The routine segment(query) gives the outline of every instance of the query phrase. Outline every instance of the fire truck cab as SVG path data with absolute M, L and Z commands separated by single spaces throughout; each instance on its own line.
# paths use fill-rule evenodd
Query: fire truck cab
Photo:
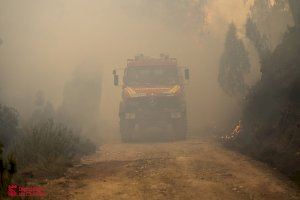
M 187 132 L 187 120 L 184 81 L 184 79 L 189 79 L 189 69 L 184 69 L 184 77 L 181 72 L 181 68 L 177 64 L 177 60 L 161 54 L 160 58 L 154 58 L 144 57 L 143 55 L 137 56 L 133 59 L 128 59 L 126 68 L 125 68 L 123 76 L 122 93 L 122 100 L 119 107 L 119 114 L 120 122 L 119 122 L 121 137 L 123 142 L 130 142 L 134 138 L 132 137 L 136 130 L 142 130 L 148 127 L 160 127 L 164 129 L 168 127 L 171 127 L 174 138 L 179 139 L 185 139 Z M 114 85 L 119 85 L 119 77 L 117 74 L 116 70 L 113 71 L 114 79 Z

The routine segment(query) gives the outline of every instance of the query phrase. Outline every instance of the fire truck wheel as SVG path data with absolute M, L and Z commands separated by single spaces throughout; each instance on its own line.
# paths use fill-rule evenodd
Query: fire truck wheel
M 173 128 L 174 136 L 176 140 L 184 140 L 186 139 L 187 131 L 187 123 L 185 118 L 183 118 L 181 119 L 175 120 L 173 123 Z
M 128 120 L 121 119 L 120 124 L 120 129 L 122 142 L 131 142 L 132 140 L 132 135 L 134 131 L 134 128 L 135 126 L 133 122 L 131 122 Z

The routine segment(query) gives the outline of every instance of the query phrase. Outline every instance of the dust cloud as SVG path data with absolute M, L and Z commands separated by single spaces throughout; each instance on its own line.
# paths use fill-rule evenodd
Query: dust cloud
M 63 94 L 66 83 L 72 79 L 75 69 L 79 66 L 90 67 L 85 63 L 92 63 L 102 73 L 101 100 L 97 120 L 101 127 L 101 134 L 106 135 L 117 133 L 118 125 L 118 107 L 120 99 L 121 89 L 113 86 L 112 75 L 112 69 L 124 67 L 128 58 L 132 58 L 137 54 L 142 53 L 148 56 L 156 57 L 161 53 L 166 53 L 178 59 L 180 65 L 189 67 L 191 71 L 191 79 L 187 88 L 189 127 L 191 133 L 199 134 L 213 126 L 226 123 L 239 115 L 239 109 L 238 102 L 226 96 L 220 88 L 217 82 L 219 59 L 223 50 L 225 34 L 229 23 L 233 22 L 237 25 L 239 37 L 244 38 L 244 26 L 251 3 L 251 1 L 236 0 L 205 0 L 175 1 L 167 0 L 162 1 L 138 0 L 74 0 L 70 1 L 58 0 L 28 0 L 24 1 L 12 0 L 0 0 L 0 37 L 3 42 L 0 48 L 0 69 L 1 101 L 18 109 L 24 119 L 32 114 L 35 95 L 37 91 L 42 90 L 46 98 L 57 110 L 63 103 Z M 256 71 L 254 79 L 260 75 Z M 256 57 L 251 60 L 256 63 Z

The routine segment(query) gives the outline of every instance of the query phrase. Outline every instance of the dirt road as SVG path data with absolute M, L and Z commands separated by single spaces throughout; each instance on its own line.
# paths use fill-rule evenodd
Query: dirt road
M 229 151 L 209 140 L 197 140 L 199 139 L 182 142 L 158 143 L 128 144 L 122 144 L 120 143 L 103 145 L 96 154 L 83 159 L 82 164 L 72 168 L 67 172 L 66 177 L 51 181 L 48 185 L 49 199 L 107 200 L 116 199 L 127 199 L 131 200 L 140 199 L 150 200 L 155 199 L 201 199 L 205 200 L 212 199 L 248 199 L 268 199 L 272 200 L 295 199 L 300 199 L 299 194 L 286 179 L 282 177 L 275 171 L 262 164 L 237 153 Z

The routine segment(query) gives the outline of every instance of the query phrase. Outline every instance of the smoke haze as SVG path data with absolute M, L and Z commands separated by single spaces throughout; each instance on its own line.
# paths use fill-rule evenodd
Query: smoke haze
M 226 96 L 220 88 L 217 81 L 219 60 L 223 50 L 225 34 L 229 23 L 233 22 L 237 25 L 239 37 L 244 38 L 244 26 L 252 2 L 240 0 L 203 0 L 177 1 L 165 0 L 160 2 L 148 0 L 100 0 L 74 0 L 70 1 L 58 0 L 28 0 L 24 1 L 12 0 L 0 0 L 0 38 L 4 41 L 0 48 L 0 70 L 1 100 L 7 104 L 16 107 L 24 117 L 31 115 L 35 95 L 38 90 L 44 91 L 46 98 L 53 103 L 56 109 L 63 103 L 63 91 L 66 83 L 72 78 L 75 68 L 86 64 L 86 67 L 96 65 L 102 74 L 102 92 L 99 123 L 103 124 L 102 129 L 107 132 L 112 130 L 116 132 L 118 125 L 118 111 L 121 89 L 114 87 L 111 74 L 113 69 L 124 67 L 128 58 L 133 58 L 136 54 L 143 53 L 144 55 L 156 57 L 161 53 L 166 53 L 178 59 L 180 65 L 190 67 L 191 77 L 187 93 L 189 122 L 190 130 L 196 132 L 217 123 L 226 123 L 230 118 L 227 113 L 234 115 L 239 112 L 237 102 Z M 256 66 L 250 80 L 255 81 L 259 76 L 259 70 Z M 251 58 L 254 66 L 258 65 L 257 58 Z

